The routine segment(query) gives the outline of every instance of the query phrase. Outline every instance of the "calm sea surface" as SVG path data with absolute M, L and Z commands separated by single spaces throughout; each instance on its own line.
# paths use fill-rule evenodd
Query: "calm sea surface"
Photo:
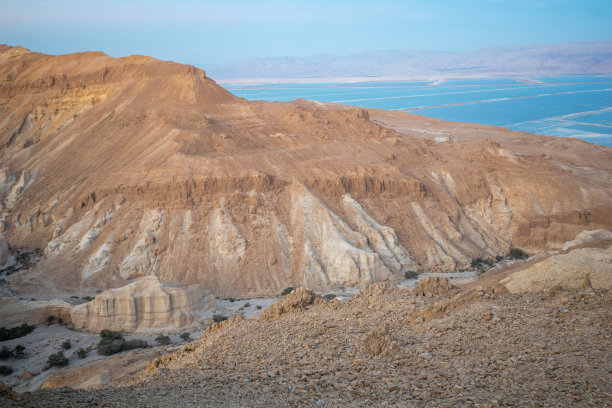
M 223 85 L 236 95 L 250 100 L 287 101 L 300 98 L 325 102 L 331 102 L 363 107 L 405 111 L 450 121 L 471 122 L 505 127 L 511 129 L 554 136 L 575 137 L 597 144 L 612 146 L 612 77 L 582 77 L 578 76 L 541 78 L 525 80 L 498 79 L 454 80 L 431 82 L 388 82 L 281 84 L 251 85 Z

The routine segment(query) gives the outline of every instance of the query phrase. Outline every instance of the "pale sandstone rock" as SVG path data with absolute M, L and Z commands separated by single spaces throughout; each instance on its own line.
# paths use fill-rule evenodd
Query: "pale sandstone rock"
M 209 252 L 216 267 L 220 270 L 239 267 L 239 264 L 245 253 L 247 244 L 245 239 L 236 227 L 227 211 L 222 207 L 212 212 L 209 222 L 208 240 L 209 244 Z
M 217 307 L 214 298 L 197 285 L 185 287 L 181 285 L 162 284 L 157 277 L 152 276 L 141 278 L 123 287 L 102 292 L 91 302 L 75 306 L 71 313 L 75 329 L 86 329 L 92 331 L 99 331 L 103 329 L 132 332 L 149 329 L 159 329 L 169 327 L 178 328 L 192 323 L 198 320 L 198 311 Z
M 119 272 L 120 276 L 127 280 L 155 274 L 159 268 L 159 262 L 155 248 L 157 240 L 157 236 L 164 218 L 164 211 L 159 209 L 148 211 L 144 214 L 140 224 L 140 235 L 138 240 L 130 252 L 119 266 Z
M 583 289 L 587 278 L 594 289 L 612 289 L 612 246 L 606 249 L 594 248 L 586 248 L 576 249 L 566 254 L 560 254 L 554 255 L 532 266 L 512 274 L 501 281 L 511 293 L 534 292 L 544 292 L 556 287 L 568 290 L 577 289 Z
M 77 252 L 82 250 L 86 248 L 94 242 L 104 228 L 112 219 L 117 212 L 122 206 L 123 202 L 115 204 L 114 202 L 111 206 L 96 222 L 93 227 L 86 232 L 82 237 L 77 248 Z
M 416 269 L 416 264 L 411 260 L 408 252 L 402 245 L 397 237 L 396 233 L 392 228 L 382 225 L 369 215 L 362 206 L 349 195 L 347 193 L 343 198 L 344 207 L 353 222 L 357 225 L 357 229 L 368 238 L 369 245 L 375 252 L 379 254 L 383 262 L 392 273 L 400 273 L 405 270 Z
M 54 238 L 49 241 L 44 251 L 45 255 L 49 257 L 53 257 L 65 251 L 70 251 L 78 245 L 82 240 L 87 228 L 93 221 L 95 216 L 99 211 L 103 201 L 99 201 L 94 207 L 94 208 L 85 213 L 78 221 L 65 228 L 64 223 L 60 221 L 54 232 Z M 71 208 L 66 213 L 63 221 L 71 216 L 73 212 Z
M 465 258 L 455 246 L 449 241 L 447 237 L 429 218 L 423 211 L 420 205 L 412 201 L 411 206 L 422 228 L 430 239 L 426 248 L 427 264 L 437 270 L 453 270 L 457 264 L 453 255 L 461 258 Z
M 29 169 L 24 169 L 16 182 L 12 187 L 8 193 L 6 199 L 6 207 L 13 207 L 16 201 L 33 183 L 36 177 L 36 172 L 32 173 Z
M 307 190 L 298 188 L 293 196 L 294 203 L 292 213 L 293 224 L 301 234 L 297 238 L 303 240 L 304 261 L 302 267 L 304 285 L 311 288 L 325 288 L 332 285 L 341 284 L 354 284 L 365 283 L 393 278 L 393 274 L 382 261 L 380 254 L 372 250 L 368 243 L 368 239 L 366 235 L 354 230 L 344 221 L 333 212 L 319 199 Z
M 565 251 L 573 247 L 582 245 L 586 245 L 596 240 L 612 240 L 612 232 L 604 229 L 600 229 L 593 231 L 583 231 L 578 234 L 574 240 L 566 242 L 563 246 L 561 250 Z
M 48 322 L 50 315 L 67 323 L 71 321 L 71 311 L 74 306 L 60 299 L 55 299 L 47 301 L 41 301 L 21 300 L 11 297 L 0 298 L 0 326 L 13 326 L 25 323 L 33 325 L 36 325 Z
M 95 253 L 91 255 L 87 264 L 82 270 L 82 274 L 83 278 L 87 278 L 99 271 L 109 264 L 111 254 L 113 246 L 112 242 L 105 242 Z

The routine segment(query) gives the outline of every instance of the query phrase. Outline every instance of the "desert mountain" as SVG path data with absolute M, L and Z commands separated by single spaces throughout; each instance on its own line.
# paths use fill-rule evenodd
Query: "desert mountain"
M 413 51 L 374 51 L 343 55 L 319 55 L 308 57 L 255 58 L 215 68 L 211 71 L 214 77 L 220 80 L 250 79 L 251 80 L 311 78 L 366 78 L 371 77 L 402 78 L 446 78 L 451 77 L 516 76 L 595 75 L 612 73 L 612 41 L 556 44 L 552 45 L 533 45 L 498 47 L 459 52 Z
M 275 293 L 288 286 L 303 286 L 313 289 L 399 279 L 409 270 L 448 271 L 469 267 L 473 258 L 503 256 L 514 246 L 530 253 L 559 248 L 583 230 L 612 229 L 612 149 L 572 139 L 559 139 L 470 124 L 449 123 L 405 113 L 370 110 L 299 100 L 288 103 L 249 102 L 232 96 L 197 68 L 140 56 L 114 59 L 99 52 L 51 56 L 7 46 L 0 46 L 0 107 L 1 229 L 6 241 L 6 265 L 30 258 L 19 271 L 6 277 L 9 293 L 26 298 L 49 299 L 126 286 L 140 277 L 155 276 L 163 283 L 197 284 L 217 296 L 250 296 Z

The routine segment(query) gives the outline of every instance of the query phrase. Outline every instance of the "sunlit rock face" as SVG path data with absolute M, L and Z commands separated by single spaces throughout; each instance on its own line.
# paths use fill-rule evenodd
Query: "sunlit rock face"
M 100 53 L 49 56 L 3 45 L 0 49 L 0 189 L 0 229 L 10 247 L 42 250 L 40 259 L 6 281 L 17 296 L 46 300 L 126 287 L 145 278 L 159 278 L 159 292 L 165 283 L 195 284 L 217 296 L 236 297 L 276 294 L 289 285 L 318 289 L 401 279 L 407 271 L 450 271 L 469 267 L 473 258 L 503 256 L 514 246 L 531 253 L 558 248 L 584 230 L 612 229 L 612 155 L 610 149 L 568 139 L 564 140 L 471 124 L 449 123 L 404 113 L 362 109 L 300 100 L 287 103 L 246 102 L 221 88 L 200 69 L 140 56 L 115 59 Z M 152 325 L 144 315 L 114 320 L 116 325 Z M 110 300 L 86 313 L 113 315 Z M 181 318 L 167 311 L 163 321 L 178 322 Z M 128 300 L 116 303 L 129 312 Z
M 152 329 L 180 328 L 198 321 L 198 312 L 216 308 L 214 297 L 204 291 L 197 285 L 190 286 L 162 284 L 157 277 L 142 277 L 123 287 L 102 292 L 94 300 L 74 307 L 71 312 L 72 323 L 76 329 L 84 329 L 97 332 L 105 329 L 114 331 L 133 332 L 144 331 Z

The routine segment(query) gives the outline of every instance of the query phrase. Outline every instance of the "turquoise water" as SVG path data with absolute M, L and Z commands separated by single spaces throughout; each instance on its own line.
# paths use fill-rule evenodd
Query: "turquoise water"
M 316 83 L 249 85 L 224 85 L 236 95 L 250 100 L 287 101 L 299 98 L 365 107 L 407 111 L 444 120 L 485 124 L 505 127 L 511 129 L 554 136 L 575 137 L 597 144 L 612 146 L 612 77 L 589 77 L 574 76 L 530 79 L 508 79 L 456 80 L 429 82 L 424 81 L 402 82 Z

